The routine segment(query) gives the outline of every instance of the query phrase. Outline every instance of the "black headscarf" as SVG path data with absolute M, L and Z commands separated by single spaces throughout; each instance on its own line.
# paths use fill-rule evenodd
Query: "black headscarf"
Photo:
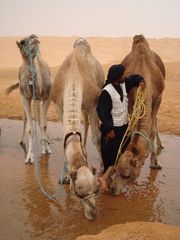
M 112 65 L 109 69 L 107 76 L 107 81 L 106 79 L 105 85 L 110 84 L 108 83 L 112 83 L 116 81 L 123 75 L 125 70 L 125 66 L 121 64 L 117 64 L 119 65 Z
M 109 69 L 107 76 L 107 79 L 103 87 L 103 88 L 107 85 L 116 81 L 123 75 L 125 70 L 125 66 L 121 64 L 117 64 L 119 65 L 112 65 Z M 119 86 L 115 86 L 114 84 L 115 89 L 116 89 L 120 96 L 121 101 L 123 101 L 123 92 L 119 84 Z

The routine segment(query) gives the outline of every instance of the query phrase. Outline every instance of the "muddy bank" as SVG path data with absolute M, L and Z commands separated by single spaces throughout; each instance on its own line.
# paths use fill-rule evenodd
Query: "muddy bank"
M 149 223 L 139 222 L 135 222 L 133 223 L 128 223 L 119 225 L 115 225 L 110 227 L 105 230 L 104 230 L 99 234 L 95 236 L 92 235 L 77 237 L 76 240 L 110 240 L 108 239 L 115 240 L 168 240 L 170 239 L 175 240 L 179 240 L 180 238 L 180 227 L 176 227 L 172 226 L 164 225 L 160 223 Z
M 1 119 L 0 124 L 2 131 L 0 138 L 0 166 L 1 170 L 0 179 L 0 231 L 2 240 L 18 239 L 49 240 L 70 240 L 82 235 L 92 235 L 97 234 L 111 225 L 124 223 L 141 221 L 145 222 L 154 221 L 172 225 L 180 225 L 180 176 L 179 171 L 180 141 L 180 137 L 165 135 L 161 135 L 162 140 L 165 148 L 159 157 L 159 159 L 163 166 L 163 171 L 150 170 L 148 159 L 142 170 L 141 175 L 137 180 L 128 187 L 126 193 L 114 198 L 108 194 L 102 194 L 97 200 L 99 215 L 96 221 L 89 222 L 84 217 L 82 208 L 79 202 L 71 195 L 68 187 L 63 187 L 57 202 L 47 200 L 41 192 L 35 178 L 34 169 L 34 165 L 24 165 L 25 155 L 24 150 L 19 146 L 18 142 L 21 135 L 22 125 L 21 121 Z M 48 127 L 49 137 L 59 139 L 51 145 L 53 153 L 50 157 L 41 157 L 41 176 L 44 184 L 48 191 L 53 191 L 59 179 L 59 173 L 62 168 L 62 163 L 64 158 L 61 137 L 61 128 L 59 124 L 50 122 Z M 88 159 L 90 163 L 94 162 L 97 167 L 99 165 L 97 152 L 89 137 L 88 144 Z

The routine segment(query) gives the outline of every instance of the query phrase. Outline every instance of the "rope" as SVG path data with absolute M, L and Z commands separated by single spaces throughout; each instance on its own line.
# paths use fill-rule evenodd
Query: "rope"
M 127 141 L 130 136 L 134 134 L 132 133 L 135 131 L 137 123 L 138 123 L 139 119 L 141 119 L 145 116 L 146 112 L 145 103 L 145 96 L 144 92 L 141 87 L 138 87 L 136 95 L 135 102 L 133 107 L 133 111 L 132 114 L 129 115 L 129 120 L 128 127 L 123 137 L 119 147 L 115 163 L 113 164 L 116 165 L 120 154 L 123 147 Z
M 139 119 L 141 119 L 145 116 L 146 112 L 145 101 L 145 94 L 141 87 L 138 87 L 136 95 L 135 102 L 133 108 L 132 114 L 129 115 L 129 120 L 128 127 L 123 137 L 118 150 L 116 159 L 114 165 L 114 167 L 117 163 L 123 147 L 126 143 L 129 137 L 135 135 L 135 134 L 139 134 L 145 138 L 150 144 L 151 147 L 152 145 L 151 140 L 146 135 L 139 131 L 135 131 L 137 123 L 138 123 Z M 113 172 L 113 168 L 112 168 L 109 176 L 110 176 L 107 182 L 109 183 L 110 177 L 111 177 Z
M 138 134 L 142 136 L 146 139 L 149 144 L 151 151 L 153 147 L 152 146 L 152 141 L 143 133 L 139 131 L 134 131 L 132 134 L 132 136 L 136 134 Z
M 61 174 L 60 172 L 60 180 L 58 185 L 56 188 L 55 192 L 52 194 L 47 192 L 44 187 L 41 180 L 40 173 L 40 163 L 38 155 L 39 151 L 38 138 L 38 114 L 37 99 L 35 91 L 35 84 L 36 70 L 33 64 L 33 58 L 31 53 L 29 49 L 29 43 L 27 39 L 26 38 L 24 49 L 26 53 L 26 54 L 29 58 L 30 64 L 29 71 L 30 69 L 31 77 L 32 81 L 29 82 L 29 85 L 32 85 L 33 93 L 34 106 L 35 122 L 34 126 L 35 138 L 35 144 L 36 148 L 35 155 L 35 171 L 36 179 L 39 185 L 41 191 L 47 198 L 51 200 L 57 198 L 60 192 L 62 187 L 62 183 L 65 176 L 65 174 L 67 170 L 66 162 L 64 161 L 63 160 L 64 164 Z M 41 142 L 43 145 L 44 140 L 42 140 Z M 37 51 L 36 51 L 37 53 L 39 52 Z

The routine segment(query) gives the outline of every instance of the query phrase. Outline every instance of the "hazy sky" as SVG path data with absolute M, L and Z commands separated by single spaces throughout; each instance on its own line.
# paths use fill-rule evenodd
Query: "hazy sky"
M 0 0 L 0 36 L 27 35 L 33 33 L 40 35 L 58 35 L 65 36 L 69 35 L 90 36 L 130 36 L 141 33 L 149 37 L 180 37 L 180 0 L 28 0 Z

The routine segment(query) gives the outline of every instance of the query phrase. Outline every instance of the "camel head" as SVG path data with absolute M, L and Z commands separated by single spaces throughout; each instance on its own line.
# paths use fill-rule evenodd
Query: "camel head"
M 82 38 L 79 38 L 75 40 L 73 47 L 75 49 L 79 49 L 84 50 L 84 51 L 89 53 L 90 51 L 91 53 L 91 48 L 89 44 L 86 39 Z
M 134 51 L 138 49 L 139 48 L 141 48 L 144 49 L 142 48 L 149 49 L 149 45 L 146 39 L 143 35 L 135 35 L 133 39 L 132 50 Z
M 96 218 L 97 214 L 96 203 L 96 196 L 99 189 L 98 182 L 96 174 L 96 170 L 94 166 L 91 170 L 89 167 L 88 169 L 86 156 L 83 151 L 81 142 L 79 141 L 79 137 L 76 133 L 76 135 L 73 135 L 67 139 L 66 143 L 65 152 L 68 163 L 69 175 L 70 173 L 71 190 L 75 195 L 81 202 L 84 208 L 85 213 L 85 217 L 90 220 Z
M 132 151 L 128 150 L 127 150 L 119 157 L 117 165 L 113 168 L 115 169 L 114 172 L 111 177 L 111 180 L 109 188 L 111 193 L 114 195 L 118 195 L 122 192 L 125 187 L 129 182 L 130 179 L 135 179 L 139 177 L 142 166 L 143 166 L 144 158 L 142 155 L 135 152 L 133 153 Z
M 27 59 L 27 56 L 28 58 L 30 53 L 32 57 L 33 58 L 37 57 L 36 56 L 39 52 L 39 42 L 40 44 L 38 37 L 35 35 L 33 34 L 29 36 L 30 37 L 25 38 L 18 42 L 18 40 L 16 43 L 19 49 L 20 49 L 21 54 L 23 58 L 23 59 Z
M 87 166 L 83 166 L 78 169 L 78 170 L 70 172 L 71 182 L 71 189 L 79 200 L 80 200 L 84 208 L 85 213 L 85 217 L 90 220 L 95 219 L 97 215 L 96 202 L 96 196 L 99 190 L 97 180 L 95 168 L 93 168 L 92 172 Z

